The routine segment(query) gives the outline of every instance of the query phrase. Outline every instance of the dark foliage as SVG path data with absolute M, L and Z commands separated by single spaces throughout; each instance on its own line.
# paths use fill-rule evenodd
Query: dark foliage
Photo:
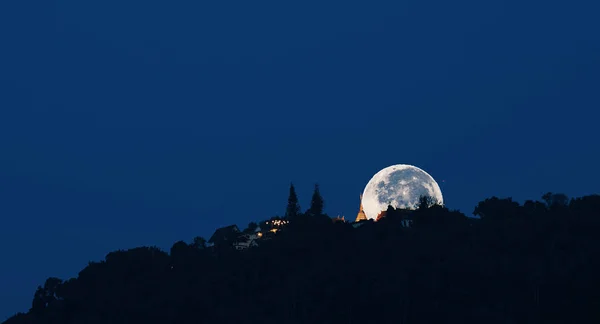
M 568 200 L 559 195 L 544 195 L 545 202 L 528 201 L 522 206 L 510 199 L 490 198 L 479 203 L 474 212 L 480 219 L 469 218 L 423 198 L 422 207 L 412 211 L 389 208 L 378 222 L 367 221 L 356 227 L 348 223 L 334 223 L 327 216 L 298 218 L 271 235 L 268 230 L 275 220 L 259 222 L 260 228 L 266 231 L 258 246 L 241 251 L 220 249 L 206 246 L 205 240 L 197 237 L 191 245 L 182 241 L 174 244 L 169 254 L 151 246 L 109 253 L 104 261 L 91 263 L 74 278 L 64 282 L 57 278 L 50 278 L 35 291 L 31 310 L 8 319 L 4 324 L 161 323 L 401 323 L 600 323 L 600 196 L 589 196 Z M 238 235 L 252 233 L 257 224 L 250 224 L 251 230 L 242 231 Z M 298 212 L 292 198 L 289 213 Z M 231 244 L 223 238 L 222 244 Z
M 314 191 L 311 199 L 311 203 L 310 207 L 306 213 L 308 215 L 312 216 L 316 216 L 323 215 L 324 205 L 324 201 L 320 193 L 319 185 L 315 183 Z
M 291 220 L 292 220 L 300 216 L 301 212 L 301 211 L 297 195 L 293 184 L 290 184 L 289 194 L 287 207 L 286 209 L 285 218 Z

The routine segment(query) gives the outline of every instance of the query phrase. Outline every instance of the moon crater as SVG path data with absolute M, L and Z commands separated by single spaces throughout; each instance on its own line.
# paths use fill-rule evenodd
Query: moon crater
M 415 166 L 403 164 L 398 164 L 383 169 L 373 176 L 364 189 L 362 201 L 364 212 L 369 219 L 375 219 L 380 212 L 387 209 L 387 205 L 391 205 L 395 208 L 414 209 L 418 206 L 419 197 L 423 195 L 432 197 L 436 200 L 438 204 L 443 204 L 443 197 L 438 184 L 427 172 Z

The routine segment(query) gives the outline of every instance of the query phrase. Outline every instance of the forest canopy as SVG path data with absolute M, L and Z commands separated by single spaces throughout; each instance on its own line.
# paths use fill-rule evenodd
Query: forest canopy
M 547 193 L 539 201 L 529 200 L 521 204 L 509 198 L 492 197 L 479 202 L 472 211 L 475 218 L 439 205 L 425 196 L 416 210 L 402 210 L 389 207 L 378 221 L 369 220 L 356 223 L 324 214 L 324 200 L 316 186 L 309 208 L 302 212 L 292 184 L 284 216 L 252 222 L 242 231 L 233 225 L 217 229 L 211 238 L 196 237 L 188 241 L 176 241 L 168 252 L 150 246 L 111 252 L 102 261 L 89 263 L 76 277 L 66 280 L 50 277 L 34 292 L 31 308 L 8 319 L 4 324 L 81 323 L 439 323 L 600 323 L 600 235 L 600 196 L 593 195 L 570 199 L 565 194 Z

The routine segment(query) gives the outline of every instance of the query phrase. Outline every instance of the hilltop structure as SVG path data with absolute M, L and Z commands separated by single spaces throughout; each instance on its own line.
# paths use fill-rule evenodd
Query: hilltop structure
M 274 235 L 283 229 L 290 221 L 274 218 L 270 220 L 262 222 L 253 229 L 249 230 L 240 231 L 236 225 L 231 225 L 217 229 L 207 243 L 208 247 L 214 250 L 232 248 L 236 250 L 246 250 L 246 249 L 258 246 L 260 241 L 271 239 Z
M 335 223 L 346 223 L 345 217 L 343 216 L 340 217 L 339 215 L 331 220 Z
M 270 240 L 275 235 L 288 225 L 290 221 L 278 217 L 274 217 L 269 220 L 262 222 L 250 230 L 240 231 L 236 225 L 232 225 L 217 229 L 208 242 L 207 246 L 212 249 L 233 248 L 236 250 L 245 250 L 259 245 L 261 241 Z M 375 219 L 369 219 L 364 212 L 361 193 L 360 198 L 359 210 L 354 222 L 350 223 L 352 227 L 357 228 L 367 224 L 371 224 L 389 216 L 386 210 L 380 212 Z M 401 217 L 401 227 L 412 227 L 412 211 L 408 210 L 397 210 L 393 209 L 395 217 Z M 345 216 L 338 216 L 331 219 L 333 223 L 346 223 Z
M 394 215 L 401 218 L 401 226 L 407 228 L 408 228 L 412 227 L 413 221 L 413 212 L 412 210 L 402 209 L 396 209 L 392 211 Z M 379 213 L 376 218 L 375 221 L 379 221 L 387 216 L 388 212 L 389 211 L 385 210 Z
M 359 222 L 362 221 L 369 219 L 366 217 L 366 213 L 365 215 L 362 202 L 362 193 L 360 196 L 360 204 L 359 211 L 355 220 L 355 222 Z

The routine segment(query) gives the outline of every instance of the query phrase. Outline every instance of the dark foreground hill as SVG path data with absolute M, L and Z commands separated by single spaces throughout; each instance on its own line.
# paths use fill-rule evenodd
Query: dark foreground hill
M 168 254 L 151 246 L 109 253 L 104 261 L 91 263 L 74 278 L 65 282 L 51 277 L 35 293 L 30 311 L 8 319 L 4 324 L 157 323 L 278 323 L 578 323 L 600 323 L 600 196 L 590 196 L 569 200 L 560 195 L 545 195 L 545 203 L 530 201 L 520 205 L 508 199 L 491 198 L 480 203 L 474 211 L 482 219 L 473 219 L 439 206 L 425 207 L 413 212 L 390 210 L 379 222 L 365 222 L 360 225 L 332 221 L 324 215 L 299 215 L 269 239 L 260 240 L 257 246 L 239 252 L 221 241 L 213 248 L 206 247 L 201 239 L 192 244 L 176 243 Z M 412 226 L 406 227 L 406 218 L 412 219 Z

